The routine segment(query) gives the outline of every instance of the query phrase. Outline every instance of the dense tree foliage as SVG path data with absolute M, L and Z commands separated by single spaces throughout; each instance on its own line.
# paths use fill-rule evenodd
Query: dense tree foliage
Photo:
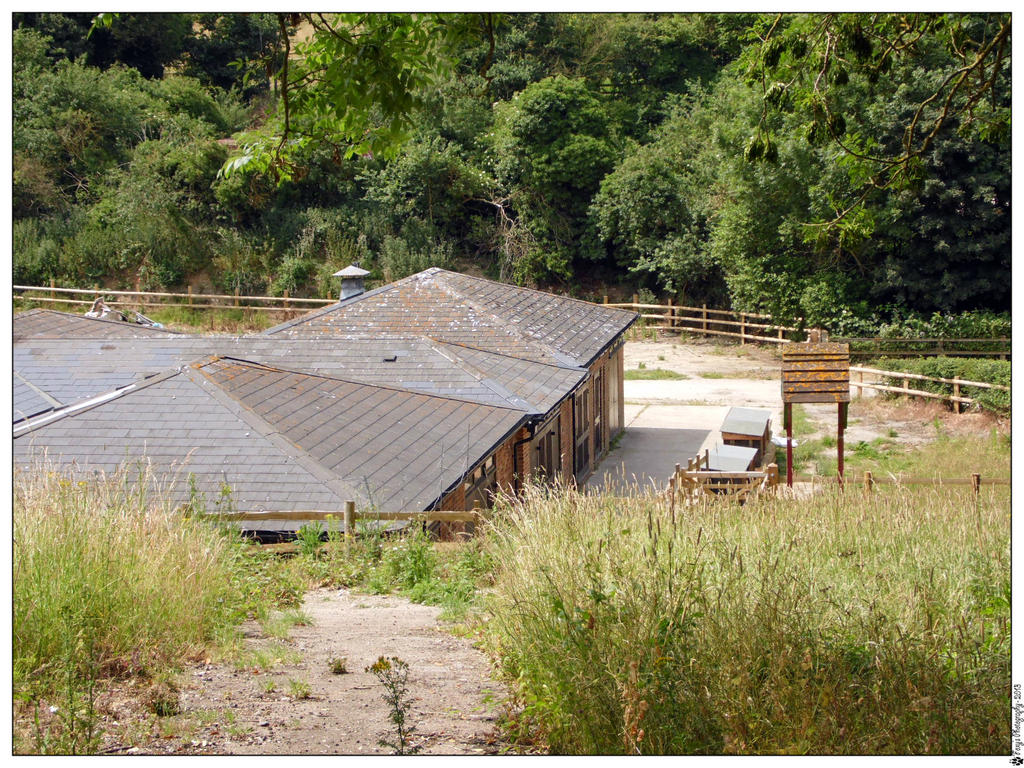
M 108 27 L 78 13 L 14 14 L 13 141 L 14 278 L 19 283 L 103 281 L 168 288 L 199 280 L 215 289 L 325 294 L 332 272 L 354 260 L 388 280 L 434 264 L 478 269 L 493 276 L 590 294 L 605 289 L 646 290 L 686 302 L 767 312 L 846 333 L 970 310 L 1010 310 L 1010 14 L 119 14 Z

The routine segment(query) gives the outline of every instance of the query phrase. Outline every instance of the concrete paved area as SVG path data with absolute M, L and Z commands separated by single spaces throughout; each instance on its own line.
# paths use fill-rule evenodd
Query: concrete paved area
M 592 489 L 611 488 L 620 494 L 635 488 L 654 488 L 663 490 L 672 474 L 676 463 L 686 464 L 686 460 L 711 447 L 719 438 L 718 430 L 727 411 L 728 406 L 659 405 L 626 403 L 625 408 L 626 429 L 615 448 L 605 457 L 587 482 L 587 487 Z
M 776 379 L 694 378 L 679 380 L 628 380 L 624 382 L 626 428 L 617 445 L 601 462 L 587 482 L 587 488 L 595 490 L 607 487 L 620 494 L 641 488 L 664 490 L 677 463 L 685 465 L 687 460 L 721 442 L 720 428 L 730 406 L 738 406 L 767 409 L 771 412 L 773 434 L 782 434 L 780 382 Z

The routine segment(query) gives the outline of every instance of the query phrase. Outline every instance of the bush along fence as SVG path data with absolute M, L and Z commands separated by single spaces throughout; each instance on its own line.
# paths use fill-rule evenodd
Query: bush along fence
M 940 400 L 951 403 L 953 410 L 958 414 L 966 407 L 975 405 L 1001 415 L 1009 415 L 1011 387 L 1003 385 L 968 380 L 957 377 L 948 378 L 919 374 L 915 372 L 883 370 L 868 367 L 850 366 L 851 386 L 858 397 L 867 389 L 897 395 Z M 912 380 L 916 385 L 911 388 Z

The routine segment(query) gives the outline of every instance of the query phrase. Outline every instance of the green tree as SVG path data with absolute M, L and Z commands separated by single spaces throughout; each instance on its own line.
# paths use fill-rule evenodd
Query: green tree
M 537 248 L 515 269 L 518 279 L 534 280 L 555 275 L 569 277 L 575 260 L 600 257 L 595 234 L 587 221 L 587 209 L 604 176 L 613 166 L 617 154 L 609 129 L 604 105 L 583 80 L 554 76 L 530 85 L 509 102 L 497 106 L 492 148 L 494 169 L 499 183 L 508 191 L 513 207 L 537 242 Z

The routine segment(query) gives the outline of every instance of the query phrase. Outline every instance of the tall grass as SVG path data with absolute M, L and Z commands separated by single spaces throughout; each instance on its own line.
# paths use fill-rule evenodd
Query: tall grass
M 55 472 L 40 470 L 15 473 L 13 517 L 13 686 L 17 699 L 36 705 L 45 700 L 73 720 L 64 722 L 64 741 L 48 748 L 60 751 L 88 751 L 88 745 L 73 734 L 77 726 L 88 723 L 90 701 L 96 682 L 107 677 L 131 674 L 151 675 L 209 642 L 219 629 L 232 621 L 236 603 L 232 580 L 235 556 L 230 538 L 198 521 L 177 515 L 162 497 L 150 493 L 145 470 L 142 483 L 125 473 L 108 478 L 74 481 Z
M 582 495 L 574 490 L 530 488 L 519 501 L 505 501 L 492 535 L 496 583 L 490 604 L 489 643 L 522 706 L 516 727 L 562 754 L 802 753 L 859 754 L 1007 753 L 1010 745 L 1009 504 L 1006 492 L 988 490 L 977 503 L 970 492 L 897 490 L 869 497 L 853 492 L 828 492 L 809 500 L 759 498 L 743 506 L 715 501 L 670 511 L 663 499 Z

